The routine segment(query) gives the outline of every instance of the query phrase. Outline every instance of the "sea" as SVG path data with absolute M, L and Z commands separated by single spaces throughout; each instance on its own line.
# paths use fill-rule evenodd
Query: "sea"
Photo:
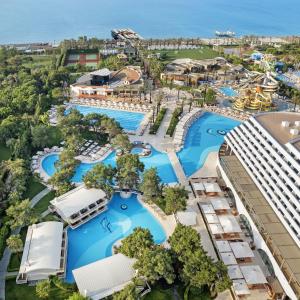
M 11 43 L 36 42 L 50 42 L 55 43 L 67 38 L 74 38 L 85 35 L 89 37 L 108 38 L 112 28 L 132 28 L 145 38 L 200 37 L 213 37 L 215 31 L 235 31 L 238 36 L 251 34 L 269 36 L 300 35 L 300 0 L 168 0 L 0 0 L 0 44 Z

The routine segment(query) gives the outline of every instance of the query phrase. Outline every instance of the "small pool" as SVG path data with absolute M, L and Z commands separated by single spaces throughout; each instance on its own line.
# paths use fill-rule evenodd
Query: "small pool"
M 167 154 L 158 151 L 152 147 L 151 150 L 151 155 L 147 157 L 140 157 L 140 161 L 144 163 L 146 169 L 153 167 L 157 168 L 158 173 L 163 183 L 169 183 L 178 182 L 176 175 L 170 162 Z M 55 163 L 59 158 L 59 154 L 51 154 L 43 159 L 42 163 L 42 167 L 48 176 L 53 176 L 56 170 Z M 76 170 L 75 174 L 72 179 L 73 182 L 78 183 L 82 182 L 82 179 L 86 172 L 93 168 L 96 163 L 80 163 Z M 103 160 L 103 163 L 107 165 L 111 164 L 114 168 L 116 165 L 116 156 L 114 151 L 108 157 Z
M 144 149 L 143 147 L 134 147 L 131 151 L 132 154 L 138 154 L 138 155 L 142 153 Z
M 157 244 L 163 243 L 166 239 L 166 235 L 164 230 L 159 222 L 155 218 L 137 199 L 136 194 L 127 199 L 122 199 L 117 192 L 112 199 L 108 206 L 108 210 L 76 229 L 68 228 L 68 245 L 66 282 L 74 282 L 72 270 L 112 255 L 112 247 L 115 242 L 127 236 L 132 233 L 133 229 L 137 227 L 148 228 L 151 232 Z
M 238 95 L 238 92 L 232 88 L 230 87 L 222 87 L 219 89 L 222 94 L 228 97 L 234 97 Z
M 215 114 L 211 113 L 206 113 L 195 121 L 189 129 L 186 136 L 184 146 L 182 150 L 177 153 L 178 157 L 186 175 L 186 176 L 190 176 L 202 167 L 209 153 L 213 151 L 217 151 L 223 142 L 225 134 L 236 126 L 240 124 L 238 121 Z
M 123 129 L 130 131 L 135 131 L 139 128 L 140 124 L 144 118 L 144 113 L 126 111 L 103 108 L 102 108 L 91 106 L 75 105 L 71 105 L 73 106 L 65 111 L 66 115 L 70 110 L 72 108 L 78 110 L 81 114 L 85 115 L 93 113 L 102 114 L 114 119 L 118 122 L 119 122 Z

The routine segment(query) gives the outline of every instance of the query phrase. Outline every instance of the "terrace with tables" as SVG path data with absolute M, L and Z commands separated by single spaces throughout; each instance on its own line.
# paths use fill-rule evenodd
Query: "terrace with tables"
M 198 206 L 200 210 L 209 233 L 219 257 L 227 267 L 229 276 L 233 282 L 233 292 L 237 299 L 269 299 L 275 296 L 274 289 L 279 294 L 283 292 L 279 282 L 271 276 L 258 251 L 256 250 L 251 237 L 248 233 L 243 221 L 234 206 L 234 203 L 219 181 L 215 178 L 192 178 L 190 183 L 194 193 L 197 197 Z

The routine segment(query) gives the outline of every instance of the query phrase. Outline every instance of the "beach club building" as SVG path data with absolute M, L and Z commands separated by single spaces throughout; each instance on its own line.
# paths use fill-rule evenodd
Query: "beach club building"
M 278 280 L 286 296 L 295 300 L 300 298 L 300 158 L 300 114 L 291 112 L 275 112 L 273 113 L 261 113 L 253 116 L 247 121 L 230 131 L 225 137 L 225 141 L 219 152 L 218 170 L 226 185 L 232 193 L 237 210 L 249 232 L 255 246 L 258 250 L 273 279 Z
M 60 196 L 53 199 L 50 203 L 49 210 L 55 213 L 61 217 L 63 221 L 69 224 L 72 229 L 76 228 L 90 220 L 90 219 L 103 212 L 107 209 L 108 200 L 104 191 L 100 189 L 93 188 L 89 189 L 83 184 L 76 188 Z
M 63 227 L 63 222 L 49 221 L 31 225 L 28 229 L 19 271 L 16 281 L 19 284 L 28 283 L 32 284 L 38 281 L 46 279 L 51 275 L 56 275 L 64 278 L 66 261 L 67 239 L 67 232 Z

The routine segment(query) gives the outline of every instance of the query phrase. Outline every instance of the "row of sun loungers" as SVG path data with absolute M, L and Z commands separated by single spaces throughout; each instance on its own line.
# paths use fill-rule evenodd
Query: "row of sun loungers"
M 131 111 L 148 112 L 151 108 L 145 104 L 141 104 L 137 103 L 138 104 L 123 102 L 117 102 L 106 100 L 108 101 L 102 100 L 90 99 L 86 99 L 82 98 L 84 99 L 72 99 L 72 103 L 82 105 L 95 106 L 109 108 L 114 109 L 118 109 Z
M 229 107 L 225 108 L 220 108 L 216 106 L 207 106 L 206 105 L 205 110 L 208 111 L 224 115 L 225 116 L 234 118 L 245 121 L 246 120 L 250 119 L 249 118 L 252 114 L 248 112 L 242 112 L 234 110 L 233 109 Z

